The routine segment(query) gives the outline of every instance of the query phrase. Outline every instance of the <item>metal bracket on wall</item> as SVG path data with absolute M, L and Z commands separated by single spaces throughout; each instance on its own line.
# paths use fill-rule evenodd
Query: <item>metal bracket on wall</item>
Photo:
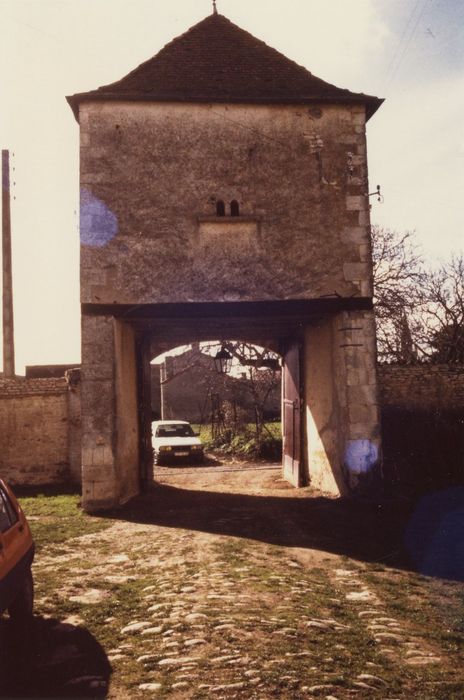
M 375 196 L 377 196 L 377 201 L 381 203 L 385 202 L 384 201 L 384 198 L 382 194 L 381 193 L 381 186 L 377 184 L 376 191 L 368 194 L 368 197 Z

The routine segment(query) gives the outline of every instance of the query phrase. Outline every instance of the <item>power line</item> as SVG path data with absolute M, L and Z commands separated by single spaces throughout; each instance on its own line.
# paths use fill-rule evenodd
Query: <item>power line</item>
M 413 17 L 420 3 L 420 0 L 416 0 L 416 2 L 411 12 L 405 25 L 399 41 L 392 55 L 392 57 L 386 71 L 385 82 L 387 82 L 389 77 L 390 71 L 392 70 L 396 60 L 398 53 L 400 50 L 406 37 L 406 34 Z
M 417 0 L 415 4 L 412 12 L 409 17 L 399 43 L 389 66 L 385 83 L 384 91 L 388 90 L 394 80 L 405 57 L 416 32 L 428 4 L 434 1 L 432 0 L 423 0 L 422 8 L 419 12 L 411 29 L 408 35 L 408 29 L 420 4 L 420 0 Z

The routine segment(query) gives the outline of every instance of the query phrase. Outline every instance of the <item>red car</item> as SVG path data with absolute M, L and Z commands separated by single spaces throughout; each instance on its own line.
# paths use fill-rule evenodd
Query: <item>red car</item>
M 30 529 L 23 512 L 10 488 L 0 479 L 0 614 L 7 609 L 11 619 L 16 622 L 24 621 L 32 616 L 34 592 L 31 568 L 34 556 L 35 548 Z

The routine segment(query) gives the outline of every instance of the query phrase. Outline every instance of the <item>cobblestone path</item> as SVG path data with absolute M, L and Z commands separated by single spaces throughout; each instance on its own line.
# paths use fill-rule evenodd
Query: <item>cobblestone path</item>
M 34 567 L 38 588 L 37 613 L 60 619 L 55 625 L 66 633 L 60 645 L 61 658 L 80 656 L 73 637 L 83 626 L 97 639 L 111 667 L 108 679 L 97 672 L 81 672 L 85 665 L 76 662 L 74 674 L 63 683 L 63 693 L 72 688 L 115 698 L 243 698 L 250 699 L 323 697 L 327 700 L 358 698 L 389 700 L 410 697 L 451 699 L 462 697 L 462 672 L 456 657 L 437 635 L 430 635 L 431 617 L 416 615 L 408 593 L 413 574 L 365 562 L 318 548 L 290 545 L 303 525 L 291 511 L 255 510 L 246 502 L 242 508 L 216 509 L 204 523 L 199 512 L 196 529 L 180 526 L 186 517 L 186 499 L 177 502 L 173 484 L 167 487 L 170 500 L 161 518 L 146 498 L 141 523 L 129 518 L 116 520 L 103 532 L 83 536 L 42 554 Z M 429 597 L 427 610 L 433 607 L 429 582 L 419 579 L 414 593 Z M 261 533 L 259 537 L 229 534 L 235 529 Z M 260 479 L 274 480 L 274 496 L 279 483 L 263 471 Z M 54 665 L 49 658 L 44 658 L 43 667 Z

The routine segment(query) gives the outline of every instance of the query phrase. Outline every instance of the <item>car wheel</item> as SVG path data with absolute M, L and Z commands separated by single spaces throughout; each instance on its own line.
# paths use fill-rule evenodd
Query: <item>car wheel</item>
M 34 590 L 32 572 L 29 570 L 17 595 L 15 599 L 8 609 L 9 615 L 12 622 L 17 623 L 25 622 L 31 618 L 33 614 Z

